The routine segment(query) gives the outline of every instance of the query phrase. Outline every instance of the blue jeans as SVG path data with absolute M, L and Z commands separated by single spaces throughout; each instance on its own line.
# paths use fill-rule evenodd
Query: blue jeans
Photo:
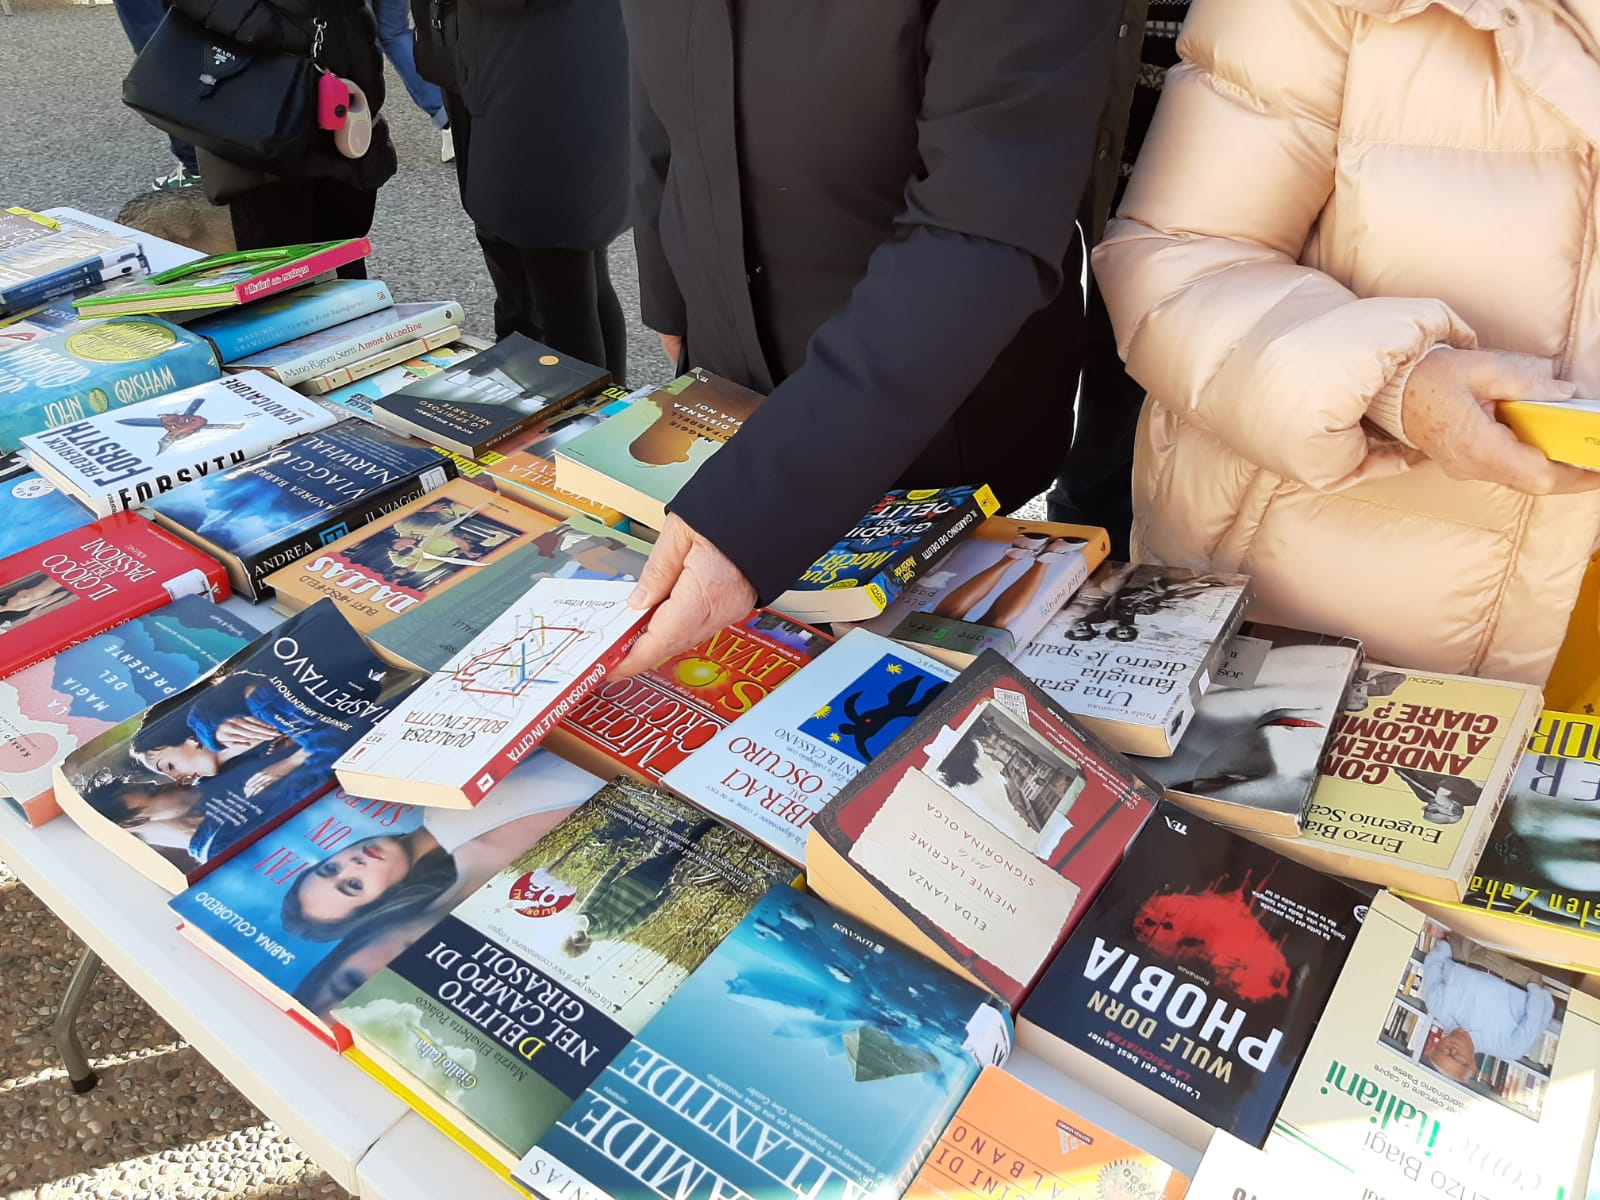
M 370 0 L 376 19 L 381 44 L 385 54 L 404 84 L 413 102 L 441 129 L 449 124 L 442 92 L 437 86 L 421 78 L 417 72 L 413 52 L 413 35 L 409 22 L 409 6 L 407 0 Z
M 141 52 L 162 20 L 165 10 L 162 0 L 114 0 L 114 8 L 129 41 L 136 55 Z M 187 143 L 169 136 L 172 153 L 190 174 L 199 175 L 195 149 Z

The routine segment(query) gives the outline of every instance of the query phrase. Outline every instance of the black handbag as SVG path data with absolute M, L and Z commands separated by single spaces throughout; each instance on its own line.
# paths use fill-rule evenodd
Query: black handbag
M 319 69 L 314 58 L 320 44 L 322 23 L 318 21 L 312 57 L 252 48 L 214 33 L 176 9 L 169 9 L 123 82 L 123 101 L 158 129 L 233 163 L 274 174 L 290 173 L 322 137 L 317 110 Z

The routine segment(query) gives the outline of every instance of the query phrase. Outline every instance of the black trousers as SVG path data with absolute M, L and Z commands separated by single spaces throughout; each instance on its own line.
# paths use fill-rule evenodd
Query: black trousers
M 359 189 L 338 181 L 323 179 L 279 180 L 240 194 L 230 202 L 230 214 L 237 247 L 244 250 L 366 236 L 371 230 L 376 205 L 377 191 Z M 358 260 L 339 269 L 339 277 L 361 279 L 367 278 L 364 260 Z

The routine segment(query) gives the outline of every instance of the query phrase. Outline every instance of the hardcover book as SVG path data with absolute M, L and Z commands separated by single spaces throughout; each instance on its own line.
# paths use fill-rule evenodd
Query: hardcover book
M 115 276 L 140 273 L 145 269 L 138 237 L 100 230 L 64 216 L 44 217 L 54 226 L 41 237 L 31 236 L 0 248 L 0 312 L 13 312 L 66 295 Z M 37 226 L 39 214 L 31 214 L 28 219 Z
M 839 790 L 904 732 L 955 675 L 954 668 L 859 628 L 822 652 L 804 673 L 754 706 L 663 776 L 667 787 L 802 866 L 806 864 L 808 827 Z
M 1246 621 L 1227 645 L 1212 674 L 1212 685 L 1196 704 L 1194 717 L 1171 757 L 1139 759 L 1136 764 L 1165 788 L 1168 796 L 1199 815 L 1227 826 L 1298 837 L 1321 761 L 1363 652 L 1359 641 Z
M 352 415 L 375 424 L 372 406 L 374 400 L 401 390 L 416 380 L 437 373 L 458 362 L 471 357 L 479 351 L 460 340 L 429 351 L 343 386 L 331 389 L 319 397 L 324 404 L 337 405 Z
M 228 376 L 22 438 L 23 453 L 43 476 L 101 516 L 132 508 L 184 484 L 233 467 L 288 440 L 333 425 L 334 417 L 313 401 L 260 374 L 249 372 Z
M 0 456 L 0 558 L 26 550 L 46 540 L 86 525 L 93 517 L 86 507 L 33 470 L 21 453 L 14 451 Z
M 628 679 L 602 681 L 545 737 L 545 748 L 606 779 L 620 773 L 644 783 L 656 783 L 727 726 L 812 661 L 834 639 L 768 610 L 756 610 L 699 643 Z
M 229 363 L 230 370 L 255 370 L 293 387 L 366 358 L 397 344 L 408 343 L 459 324 L 463 317 L 462 305 L 452 301 L 396 304 L 252 353 Z
M 836 544 L 803 573 L 799 581 L 770 606 L 799 620 L 814 624 L 867 621 L 878 616 L 944 552 L 997 511 L 998 503 L 988 486 L 898 491 L 889 493 Z
M 455 1125 L 505 1171 L 517 1163 L 770 889 L 794 876 L 787 862 L 668 794 L 624 779 L 606 786 L 523 855 L 468 898 L 335 1011 L 361 1051 L 429 1101 L 436 1118 Z M 461 1005 L 460 996 L 486 968 L 506 983 L 483 1004 Z
M 1136 773 L 1121 756 L 1080 727 L 1003 656 L 990 650 L 938 695 L 916 720 L 842 788 L 811 824 L 806 857 L 808 884 L 817 894 L 942 965 L 988 988 L 1015 1010 L 1051 957 L 1091 904 L 1160 799 L 1160 790 Z
M 1540 708 L 1540 689 L 1524 685 L 1366 665 L 1355 676 L 1321 763 L 1300 838 L 1254 834 L 1276 851 L 1326 871 L 1444 901 L 1461 901 L 1495 824 Z
M 299 288 L 242 307 L 230 309 L 191 321 L 186 328 L 211 340 L 223 362 L 230 364 L 240 358 L 384 309 L 395 303 L 386 283 L 375 280 L 335 279 Z
M 555 521 L 457 478 L 267 577 L 281 607 L 293 612 L 329 596 L 359 632 L 366 634 L 396 616 L 445 593 L 555 526 Z
M 539 581 L 550 578 L 637 581 L 651 549 L 647 543 L 581 517 L 574 517 L 510 552 L 506 557 L 473 573 L 453 590 L 449 605 L 421 605 L 411 608 L 372 630 L 368 639 L 379 654 L 399 665 L 430 673 L 440 670 Z
M 341 785 L 361 796 L 450 807 L 468 807 L 479 802 L 621 658 L 648 620 L 648 613 L 632 610 L 627 602 L 634 586 L 626 582 L 549 578 L 538 581 L 432 677 L 388 719 L 375 726 L 340 758 L 337 769 Z
M 1069 712 L 1121 752 L 1151 757 L 1171 756 L 1192 721 L 1197 704 L 1210 685 L 1212 671 L 1240 624 L 1249 598 L 1249 580 L 1246 576 L 1110 562 L 1103 564 L 1067 605 L 1019 655 L 1018 664 Z
M 188 595 L 157 611 L 135 618 L 0 681 L 0 800 L 33 826 L 42 824 L 61 813 L 52 788 L 53 771 L 74 749 L 197 680 L 256 637 L 258 632 L 206 598 Z
M 773 888 L 694 972 L 518 1165 L 513 1177 L 543 1199 L 624 1200 L 666 1190 L 680 1196 L 758 1196 L 768 1200 L 831 1200 L 853 1196 L 898 1196 L 907 1187 L 983 1066 L 999 1065 L 1010 1051 L 1010 1020 L 985 992 L 940 970 L 811 897 L 782 886 Z
M 916 647 L 961 669 L 971 664 L 984 650 L 991 649 L 1010 657 L 1029 643 L 1109 555 L 1109 537 L 1104 529 L 992 516 L 940 557 L 866 628 Z
M 127 318 L 80 326 L 74 330 L 0 350 L 0 450 L 16 450 L 25 436 L 218 378 L 221 372 L 212 346 L 202 338 L 160 319 Z
M 1233 833 L 1164 802 L 1129 847 L 1125 859 L 1021 1008 L 1018 1043 L 1198 1152 L 1217 1128 L 1260 1147 L 1345 961 L 1365 907 L 1362 895 L 1346 885 L 1274 854 Z
M 54 771 L 55 790 L 62 808 L 93 838 L 172 893 L 183 890 L 316 799 L 333 785 L 333 764 L 343 750 L 380 720 L 417 681 L 415 673 L 390 670 L 371 653 L 330 602 L 322 602 L 261 635 L 209 676 L 79 747 Z
M 736 433 L 761 404 L 763 396 L 697 368 L 662 387 L 639 391 L 626 410 L 579 434 L 555 451 L 556 483 L 562 491 L 583 496 L 658 530 L 664 522 L 666 507 L 702 464 Z
M 1083 1116 L 1048 1099 L 998 1067 L 985 1067 L 904 1196 L 908 1200 L 1183 1200 L 1187 1179 L 1159 1157 L 1111 1134 Z
M 608 372 L 555 352 L 521 334 L 514 334 L 468 360 L 415 381 L 398 392 L 373 400 L 373 419 L 385 427 L 473 458 L 508 438 L 559 413 L 565 407 L 604 388 L 611 380 Z
M 0 680 L 125 621 L 189 595 L 202 595 L 219 602 L 229 596 L 228 580 L 218 563 L 133 513 L 119 513 L 89 523 L 0 560 Z
M 1552 1200 L 1581 1196 L 1594 1137 L 1600 1064 L 1600 1001 L 1571 987 L 1569 978 L 1541 972 L 1477 945 L 1387 893 L 1378 893 L 1266 1144 L 1268 1155 L 1303 1179 L 1315 1179 L 1318 1200 L 1363 1200 L 1379 1194 L 1391 1200 L 1421 1200 L 1447 1194 L 1482 1197 L 1516 1196 Z
M 235 588 L 255 601 L 267 597 L 266 576 L 447 482 L 455 474 L 453 465 L 438 453 L 360 421 L 350 420 L 298 438 L 248 462 L 192 482 L 147 501 L 146 509 L 153 520 L 222 561 Z
M 377 351 L 326 371 L 302 382 L 297 386 L 307 394 L 322 395 L 384 370 L 407 362 L 436 349 L 442 349 L 454 344 L 461 335 L 460 327 L 452 324 L 405 341 L 392 343 Z
M 76 299 L 73 304 L 86 316 L 108 316 L 229 307 L 259 301 L 304 284 L 320 281 L 321 277 L 370 254 L 370 241 L 361 238 L 232 252 L 211 256 L 156 274 L 134 289 Z

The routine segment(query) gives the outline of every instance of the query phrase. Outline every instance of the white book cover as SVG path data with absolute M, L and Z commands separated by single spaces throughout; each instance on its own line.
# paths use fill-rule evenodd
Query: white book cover
M 228 364 L 228 370 L 258 370 L 293 386 L 372 355 L 396 343 L 413 341 L 450 326 L 459 326 L 465 316 L 462 306 L 455 301 L 398 304 L 315 333 L 309 334 Z
M 336 418 L 314 401 L 259 373 L 248 372 L 220 378 L 22 438 L 22 449 L 37 471 L 102 516 L 137 506 L 184 483 L 231 468 L 290 439 L 331 426 Z
M 648 615 L 628 608 L 627 600 L 635 585 L 628 581 L 549 578 L 538 582 L 340 758 L 335 768 L 341 782 L 353 793 L 384 799 L 410 797 L 420 803 L 475 804 L 535 748 L 549 730 L 616 662 Z

